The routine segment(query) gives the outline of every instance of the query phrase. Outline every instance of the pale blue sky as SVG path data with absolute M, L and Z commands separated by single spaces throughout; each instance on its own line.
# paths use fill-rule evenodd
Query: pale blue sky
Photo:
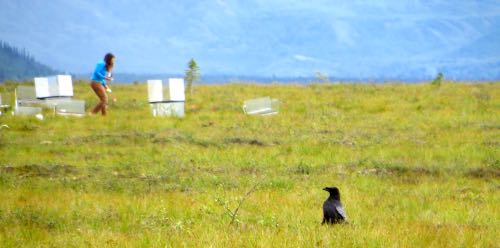
M 313 0 L 309 1 L 261 0 L 234 1 L 226 0 L 172 0 L 168 1 L 138 0 L 81 0 L 63 1 L 22 0 L 18 1 L 1 1 L 0 6 L 0 39 L 28 50 L 40 61 L 58 69 L 74 72 L 86 72 L 92 70 L 94 63 L 110 50 L 117 55 L 117 71 L 135 73 L 182 73 L 191 57 L 196 58 L 204 74 L 226 74 L 272 76 L 312 76 L 317 71 L 336 77 L 349 77 L 360 78 L 381 77 L 396 78 L 411 75 L 431 77 L 441 70 L 454 77 L 500 77 L 500 0 L 478 1 L 467 0 L 449 1 L 389 0 L 355 1 Z

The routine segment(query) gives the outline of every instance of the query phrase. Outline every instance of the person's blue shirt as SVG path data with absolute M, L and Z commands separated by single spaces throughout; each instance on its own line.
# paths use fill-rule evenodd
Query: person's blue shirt
M 106 82 L 105 78 L 107 74 L 106 65 L 104 61 L 102 60 L 98 62 L 96 66 L 93 74 L 91 80 L 98 82 L 100 82 L 105 88 L 106 86 Z

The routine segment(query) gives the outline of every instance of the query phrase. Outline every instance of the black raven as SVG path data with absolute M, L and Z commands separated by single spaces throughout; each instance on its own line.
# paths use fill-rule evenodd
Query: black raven
M 340 193 L 337 187 L 326 187 L 322 190 L 324 190 L 330 193 L 329 197 L 326 200 L 323 205 L 323 212 L 324 216 L 323 219 L 322 224 L 334 224 L 341 223 L 347 220 L 347 216 L 340 200 Z

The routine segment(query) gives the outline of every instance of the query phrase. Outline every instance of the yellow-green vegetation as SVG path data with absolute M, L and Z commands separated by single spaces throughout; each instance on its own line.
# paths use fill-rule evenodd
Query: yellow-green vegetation
M 238 84 L 197 86 L 187 105 L 185 118 L 154 118 L 148 109 L 146 84 L 113 86 L 117 102 L 111 103 L 109 117 L 89 116 L 82 118 L 53 117 L 49 110 L 43 122 L 32 117 L 0 116 L 0 124 L 9 125 L 0 130 L 0 247 L 348 247 L 498 247 L 500 224 L 500 83 L 471 84 L 446 82 L 438 86 L 429 84 L 358 84 L 268 85 Z M 350 224 L 321 227 L 322 204 L 329 194 L 321 189 L 326 186 L 339 186 Z M 268 95 L 281 101 L 280 114 L 266 117 L 246 116 L 240 108 L 245 99 Z M 86 82 L 75 84 L 75 98 L 87 100 L 87 110 L 98 101 Z M 12 92 L 15 85 L 7 84 L 0 87 L 2 92 Z M 235 221 L 231 224 L 231 214 L 243 200 Z M 255 191 L 244 197 L 255 186 Z

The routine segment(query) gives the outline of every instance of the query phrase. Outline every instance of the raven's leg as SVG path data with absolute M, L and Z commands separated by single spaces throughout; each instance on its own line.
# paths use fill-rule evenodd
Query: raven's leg
M 320 224 L 324 225 L 326 221 L 325 217 L 324 216 L 322 223 Z

